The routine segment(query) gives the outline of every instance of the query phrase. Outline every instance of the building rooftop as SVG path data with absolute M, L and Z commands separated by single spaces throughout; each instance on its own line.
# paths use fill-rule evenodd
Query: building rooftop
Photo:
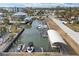
M 27 13 L 22 12 L 18 12 L 14 14 L 13 15 L 13 16 L 20 15 L 27 15 Z

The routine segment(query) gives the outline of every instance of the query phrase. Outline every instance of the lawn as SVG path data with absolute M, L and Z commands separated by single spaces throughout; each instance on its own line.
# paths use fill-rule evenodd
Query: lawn
M 79 24 L 64 24 L 66 25 L 73 30 L 77 32 L 79 32 Z

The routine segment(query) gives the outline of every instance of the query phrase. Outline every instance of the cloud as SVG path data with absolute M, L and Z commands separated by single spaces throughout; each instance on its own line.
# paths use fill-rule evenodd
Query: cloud
M 0 7 L 25 7 L 25 5 L 21 3 L 0 3 Z
M 79 7 L 79 3 L 0 3 L 0 7 L 41 7 L 43 8 L 50 7 L 48 8 L 53 7 L 59 6 L 64 7 Z

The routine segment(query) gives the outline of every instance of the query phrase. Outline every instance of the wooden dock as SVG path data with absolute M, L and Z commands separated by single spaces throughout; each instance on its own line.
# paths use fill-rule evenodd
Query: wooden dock
M 0 46 L 0 52 L 7 52 L 10 48 L 11 46 L 17 39 L 22 33 L 24 30 L 23 28 L 17 35 L 16 33 L 16 36 L 12 39 L 6 41 L 5 43 Z

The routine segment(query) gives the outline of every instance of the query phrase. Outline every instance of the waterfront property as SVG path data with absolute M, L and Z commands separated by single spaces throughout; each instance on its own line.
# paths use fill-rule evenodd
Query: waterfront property
M 73 27 L 70 27 L 74 25 L 74 30 L 78 29 L 79 31 L 78 27 L 79 21 L 79 8 L 75 8 L 65 7 L 67 8 L 57 6 L 56 8 L 54 4 L 54 8 L 49 6 L 48 7 L 47 9 L 46 7 L 47 5 L 38 8 L 34 7 L 36 8 L 30 7 L 17 7 L 17 4 L 15 8 L 15 6 L 13 7 L 0 7 L 0 55 L 33 55 L 31 56 L 36 55 L 49 55 L 47 56 L 52 55 L 79 55 L 79 33 L 74 31 L 71 29 L 69 29 Z M 69 24 L 67 26 L 63 25 L 65 24 Z M 70 28 L 66 27 L 69 26 Z M 35 5 L 38 6 L 38 4 Z M 73 24 L 76 23 L 76 25 Z M 51 3 L 50 5 L 52 5 Z
M 45 49 L 44 50 L 44 52 L 51 52 L 52 50 L 49 43 L 48 38 L 43 38 L 40 34 L 40 33 L 36 28 L 40 21 L 36 20 L 34 22 L 33 20 L 32 27 L 29 28 L 28 26 L 32 26 L 30 25 L 22 25 L 22 28 L 24 26 L 25 30 L 24 31 L 20 37 L 18 39 L 13 45 L 9 51 L 11 52 L 15 52 L 16 51 L 17 53 L 17 48 L 19 44 L 25 44 L 26 46 L 26 48 L 29 42 L 33 42 L 33 43 L 35 47 L 35 52 L 42 52 L 41 48 Z

